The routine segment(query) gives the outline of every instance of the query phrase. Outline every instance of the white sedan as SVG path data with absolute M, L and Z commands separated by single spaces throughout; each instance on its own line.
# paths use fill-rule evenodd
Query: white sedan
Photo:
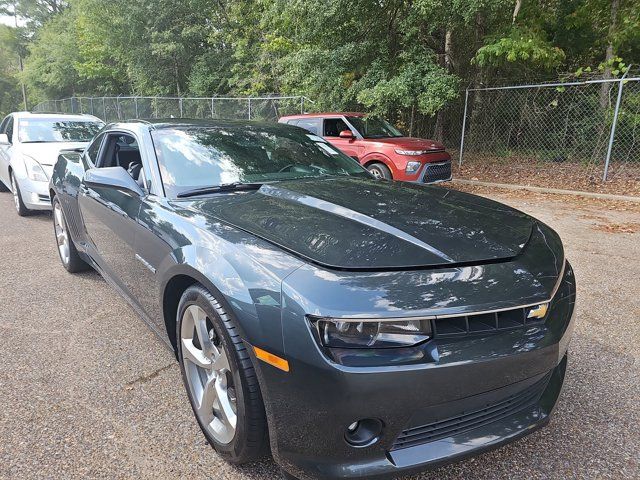
M 32 210 L 51 210 L 51 205 L 48 188 L 48 183 L 60 150 L 66 149 L 83 148 L 105 124 L 96 117 L 88 115 L 46 114 L 23 112 L 14 112 L 5 117 L 0 125 L 0 189 L 7 188 L 13 192 L 16 208 L 20 216 L 28 215 Z

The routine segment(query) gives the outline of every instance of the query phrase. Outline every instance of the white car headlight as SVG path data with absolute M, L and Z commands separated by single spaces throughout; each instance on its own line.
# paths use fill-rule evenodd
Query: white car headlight
M 427 153 L 427 151 L 425 150 L 409 150 L 395 149 L 395 152 L 400 155 L 404 155 L 413 156 L 421 155 Z
M 34 181 L 48 182 L 49 179 L 41 166 L 37 161 L 27 155 L 23 155 L 23 159 L 27 173 L 28 178 Z

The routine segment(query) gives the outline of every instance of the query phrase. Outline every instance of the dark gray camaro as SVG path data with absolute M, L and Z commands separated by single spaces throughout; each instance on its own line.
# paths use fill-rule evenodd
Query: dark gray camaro
M 516 210 L 483 198 L 437 187 L 373 180 L 363 168 L 320 138 L 294 126 L 243 122 L 136 121 L 108 125 L 83 152 L 62 152 L 50 181 L 55 231 L 62 263 L 71 273 L 92 265 L 126 298 L 151 327 L 176 353 L 193 411 L 208 441 L 228 462 L 247 462 L 270 450 L 283 471 L 298 478 L 385 478 L 421 470 L 502 445 L 546 424 L 558 398 L 564 378 L 575 307 L 575 280 L 558 235 L 544 224 Z

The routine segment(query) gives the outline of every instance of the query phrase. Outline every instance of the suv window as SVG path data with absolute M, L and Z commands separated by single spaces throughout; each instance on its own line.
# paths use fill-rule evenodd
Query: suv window
M 310 118 L 306 119 L 299 119 L 297 125 L 299 127 L 303 128 L 311 133 L 315 135 L 321 136 L 321 119 L 317 118 Z
M 339 137 L 339 132 L 346 130 L 351 130 L 342 118 L 329 118 L 324 120 L 324 136 L 331 137 Z

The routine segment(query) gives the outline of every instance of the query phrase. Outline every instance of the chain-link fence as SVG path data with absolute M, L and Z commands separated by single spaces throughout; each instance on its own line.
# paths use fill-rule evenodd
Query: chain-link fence
M 117 97 L 74 97 L 57 100 L 51 100 L 40 103 L 33 110 L 38 112 L 75 113 L 95 115 L 106 122 L 119 121 L 136 118 L 155 119 L 153 118 L 242 119 L 276 121 L 282 115 L 302 113 L 314 103 L 302 96 L 237 97 L 213 97 L 209 98 L 195 97 L 153 97 L 119 96 Z
M 459 176 L 507 183 L 536 184 L 566 188 L 587 187 L 608 180 L 633 183 L 636 189 L 640 180 L 640 80 L 637 75 L 615 79 L 471 89 L 465 91 L 465 108 L 463 116 L 463 135 L 460 143 L 459 162 Z

